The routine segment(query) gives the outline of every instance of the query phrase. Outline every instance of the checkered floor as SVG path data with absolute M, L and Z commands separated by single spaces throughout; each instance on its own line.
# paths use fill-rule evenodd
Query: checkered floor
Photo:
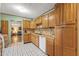
M 6 48 L 5 49 L 3 53 L 3 56 L 48 56 L 44 53 L 38 48 L 33 44 L 31 43 L 24 44 L 20 43 L 16 44 L 14 46 Z

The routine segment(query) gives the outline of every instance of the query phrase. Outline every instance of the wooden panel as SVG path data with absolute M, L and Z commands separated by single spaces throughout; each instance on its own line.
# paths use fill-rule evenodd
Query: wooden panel
M 76 10 L 76 4 L 72 3 L 71 4 L 69 3 L 67 4 L 62 4 L 64 5 L 64 9 L 62 10 L 64 10 L 63 14 L 64 12 L 63 16 L 64 14 L 63 19 L 63 24 L 67 24 L 76 23 L 76 15 L 77 17 Z
M 63 14 L 62 16 L 63 12 L 63 4 L 57 4 L 55 8 L 55 13 L 56 21 L 56 25 L 61 25 L 62 24 L 62 20 Z
M 42 22 L 41 18 L 42 19 L 41 15 L 40 17 L 39 17 L 35 20 L 36 24 L 41 24 Z
M 77 53 L 78 51 L 77 55 L 79 56 L 79 2 L 77 5 L 77 31 L 78 29 L 77 33 L 78 31 L 77 36 L 78 39 L 77 44 Z
M 30 27 L 30 21 L 26 20 L 23 20 L 23 28 L 25 29 L 29 29 Z
M 29 36 L 31 35 L 29 34 L 24 34 L 23 39 L 24 39 L 24 43 L 27 43 L 31 41 Z
M 2 20 L 1 23 L 1 29 L 3 34 L 8 34 L 8 21 L 6 20 Z
M 63 48 L 64 53 L 63 51 L 63 56 L 76 56 L 76 50 L 75 49 L 67 48 Z
M 34 43 L 38 48 L 39 44 L 38 35 L 34 34 L 31 34 L 31 39 L 32 43 Z
M 56 34 L 55 43 L 55 56 L 62 56 L 63 55 L 62 52 L 63 48 L 62 50 L 62 44 L 63 46 L 62 41 L 62 27 L 60 26 L 56 26 L 55 29 L 55 36 Z
M 31 21 L 30 26 L 31 29 L 35 29 L 36 27 L 36 25 L 35 21 Z
M 43 16 L 42 17 L 42 27 L 44 28 L 48 28 L 48 14 Z
M 36 35 L 35 38 L 35 44 L 38 48 L 39 44 L 38 35 Z
M 49 18 L 48 23 L 49 27 L 55 27 L 56 23 L 55 24 L 56 20 L 55 15 L 55 11 L 49 13 Z
M 51 37 L 46 37 L 46 51 L 49 56 L 54 56 L 54 39 L 50 38 Z
M 77 50 L 76 49 L 77 47 L 76 46 L 77 44 L 76 44 L 77 42 L 76 42 L 77 41 L 77 37 L 76 36 L 77 36 L 77 33 L 76 33 L 76 25 L 72 24 L 72 25 L 65 25 L 63 26 L 63 55 L 67 54 L 66 55 L 71 55 L 72 54 L 72 55 L 76 55 Z M 70 50 L 73 51 L 72 53 L 69 54 L 69 52 L 68 51 L 70 51 Z M 69 49 L 69 50 L 68 50 Z M 74 51 L 73 50 L 74 50 Z M 66 52 L 67 51 L 67 52 Z

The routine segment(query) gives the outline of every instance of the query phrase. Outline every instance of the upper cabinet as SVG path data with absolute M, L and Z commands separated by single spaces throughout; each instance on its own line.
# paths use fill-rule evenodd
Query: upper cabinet
M 42 17 L 41 16 L 39 17 L 35 20 L 36 26 L 36 28 L 43 28 L 41 27 L 42 25 Z
M 44 28 L 48 28 L 48 13 L 47 15 L 43 15 L 42 18 L 42 27 Z
M 64 7 L 63 12 L 63 24 L 69 24 L 76 23 L 76 19 L 77 15 L 76 12 L 77 14 L 76 9 L 76 4 L 74 3 L 70 3 L 66 4 L 66 3 L 62 5 L 64 6 L 63 9 Z
M 55 27 L 56 23 L 55 24 L 56 21 L 55 14 L 54 10 L 53 12 L 50 12 L 49 15 L 48 26 L 49 27 Z
M 37 25 L 38 25 L 42 23 L 42 18 L 40 17 L 42 16 L 38 17 L 35 21 Z
M 8 21 L 6 20 L 1 20 L 1 29 L 3 34 L 8 34 Z
M 54 13 L 55 11 L 55 16 L 56 20 L 55 18 L 56 22 L 56 25 L 62 25 L 62 21 L 63 19 L 62 18 L 63 14 L 62 16 L 63 12 L 63 5 L 61 4 L 56 4 L 55 9 Z
M 77 11 L 76 13 L 77 8 L 77 4 L 73 3 L 67 3 L 69 4 L 66 3 L 64 4 L 57 4 L 55 5 L 55 9 L 56 15 L 55 13 L 56 19 L 56 25 L 69 24 L 76 23 Z
M 30 27 L 31 29 L 35 29 L 36 27 L 36 25 L 35 20 L 34 20 L 30 22 Z
M 30 27 L 30 21 L 26 20 L 23 20 L 23 28 L 25 29 L 29 29 Z

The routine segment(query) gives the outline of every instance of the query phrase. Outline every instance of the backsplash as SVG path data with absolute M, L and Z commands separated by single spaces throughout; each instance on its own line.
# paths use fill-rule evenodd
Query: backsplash
M 48 35 L 55 35 L 55 31 L 54 28 L 50 28 L 52 29 L 39 29 L 35 30 L 35 33 Z

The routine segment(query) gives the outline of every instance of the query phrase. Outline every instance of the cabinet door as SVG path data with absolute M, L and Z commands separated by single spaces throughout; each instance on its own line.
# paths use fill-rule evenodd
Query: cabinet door
M 23 21 L 23 28 L 25 29 L 29 29 L 30 27 L 30 21 L 24 20 Z
M 23 39 L 24 39 L 24 43 L 26 43 L 30 42 L 29 35 L 30 34 L 24 34 Z
M 42 27 L 44 28 L 48 28 L 48 14 L 43 16 L 42 17 Z
M 72 56 L 76 55 L 77 51 L 76 49 L 77 47 L 76 48 L 77 43 L 76 45 L 77 41 L 76 43 L 77 39 L 76 35 L 77 37 L 76 29 L 76 25 L 72 24 L 73 25 L 64 25 L 63 32 L 63 55 L 71 56 L 72 54 Z
M 56 22 L 55 24 L 56 19 L 55 16 L 55 11 L 49 13 L 49 18 L 48 23 L 49 27 L 55 27 Z
M 31 29 L 35 29 L 36 27 L 36 25 L 35 21 L 31 21 L 30 26 Z
M 77 44 L 78 42 L 77 47 L 77 54 L 79 57 L 79 16 L 77 16 L 77 23 L 78 21 L 77 26 L 77 30 L 78 28 L 77 33 L 78 31 L 77 35 L 78 39 Z M 79 2 L 77 5 L 77 15 L 79 15 Z
M 34 37 L 32 33 L 31 36 L 31 42 L 34 43 Z
M 30 27 L 30 21 L 26 21 L 26 28 L 29 29 Z
M 39 46 L 39 44 L 38 35 L 35 35 L 35 44 L 38 48 Z
M 62 44 L 63 46 L 62 41 L 62 27 L 60 26 L 56 26 L 55 29 L 55 37 L 56 35 L 55 42 L 55 56 L 62 56 L 63 55 L 62 52 L 63 48 L 62 50 Z
M 46 51 L 49 56 L 54 56 L 54 39 L 47 37 L 46 40 Z
M 1 23 L 1 29 L 3 34 L 8 34 L 8 21 L 6 20 L 2 20 Z
M 63 4 L 57 4 L 55 10 L 55 15 L 56 21 L 56 25 L 62 25 L 62 22 L 63 18 L 62 20 L 63 14 Z
M 34 44 L 38 47 L 39 46 L 39 42 L 38 35 L 35 34 L 31 34 L 31 40 L 33 44 Z
M 35 20 L 36 24 L 41 24 L 42 23 L 41 18 L 41 16 L 39 17 Z
M 67 24 L 76 23 L 76 19 L 77 13 L 76 15 L 77 11 L 76 13 L 77 5 L 74 3 L 65 3 L 67 4 L 63 4 L 64 8 L 63 11 L 64 9 L 63 16 L 64 14 L 63 19 L 63 24 Z

